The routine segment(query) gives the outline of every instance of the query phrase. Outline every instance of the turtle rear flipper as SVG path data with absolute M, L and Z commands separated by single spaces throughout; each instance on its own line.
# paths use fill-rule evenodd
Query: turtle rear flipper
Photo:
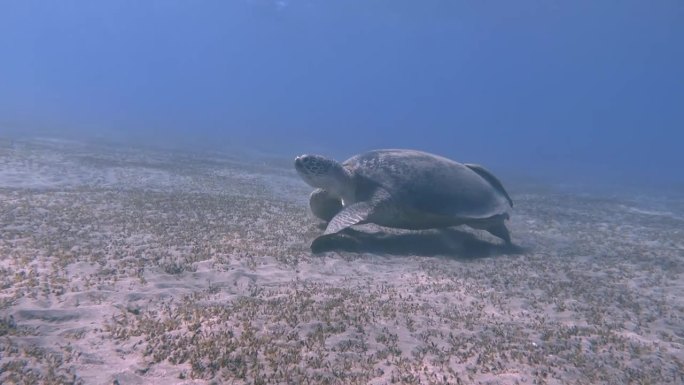
M 501 222 L 487 228 L 486 229 L 489 233 L 495 236 L 504 240 L 508 246 L 512 244 L 512 243 L 509 231 L 503 222 Z
M 482 166 L 477 164 L 473 164 L 465 163 L 464 165 L 476 173 L 488 182 L 497 190 L 504 195 L 511 207 L 513 207 L 513 202 L 507 192 L 504 188 L 501 182 L 490 172 Z

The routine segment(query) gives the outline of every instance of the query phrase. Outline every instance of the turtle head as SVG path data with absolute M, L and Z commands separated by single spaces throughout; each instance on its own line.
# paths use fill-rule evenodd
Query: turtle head
M 354 191 L 350 172 L 343 167 L 339 162 L 319 155 L 313 155 L 305 154 L 295 158 L 295 168 L 300 177 L 309 185 L 313 187 L 322 189 L 335 196 L 339 197 L 348 202 L 353 199 Z

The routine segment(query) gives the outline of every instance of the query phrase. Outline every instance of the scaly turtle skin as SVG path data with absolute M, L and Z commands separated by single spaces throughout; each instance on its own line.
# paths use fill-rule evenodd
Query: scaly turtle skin
M 398 149 L 400 150 L 375 150 L 354 156 L 341 164 L 319 155 L 303 155 L 295 158 L 295 168 L 304 181 L 311 186 L 317 188 L 311 195 L 310 204 L 312 211 L 316 216 L 328 222 L 324 235 L 333 234 L 356 224 L 373 223 L 387 227 L 406 229 L 425 229 L 464 225 L 485 230 L 509 243 L 511 242 L 509 232 L 504 223 L 509 217 L 508 210 L 514 204 L 499 180 L 482 166 L 471 164 L 462 164 L 443 157 L 419 151 Z

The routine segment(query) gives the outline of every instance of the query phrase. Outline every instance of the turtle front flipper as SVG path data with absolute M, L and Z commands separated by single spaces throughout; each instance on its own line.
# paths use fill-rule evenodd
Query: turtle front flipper
M 359 202 L 351 205 L 347 206 L 332 219 L 329 223 L 324 234 L 316 238 L 311 244 L 311 248 L 312 252 L 316 253 L 336 248 L 337 244 L 336 240 L 343 239 L 335 235 L 341 231 L 357 224 L 361 224 L 369 222 L 369 217 L 373 210 L 373 206 L 368 202 Z
M 347 206 L 340 212 L 332 218 L 325 231 L 323 236 L 337 233 L 348 227 L 358 224 L 367 223 L 370 216 L 375 206 L 368 202 L 358 202 L 351 205 Z
M 324 236 L 337 233 L 348 227 L 358 224 L 371 223 L 381 224 L 377 221 L 389 212 L 388 208 L 392 207 L 392 200 L 390 195 L 383 188 L 377 188 L 367 195 L 360 195 L 365 199 L 349 205 L 345 205 L 341 212 L 335 215 L 329 223 L 323 235 Z

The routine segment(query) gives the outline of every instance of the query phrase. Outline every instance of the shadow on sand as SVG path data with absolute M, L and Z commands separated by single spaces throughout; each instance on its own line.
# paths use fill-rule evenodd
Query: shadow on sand
M 524 247 L 491 242 L 479 238 L 472 233 L 452 228 L 444 229 L 394 234 L 381 232 L 373 233 L 367 233 L 351 229 L 347 229 L 337 234 L 318 237 L 311 244 L 312 253 L 319 253 L 331 251 L 343 251 L 361 253 L 370 253 L 400 255 L 446 256 L 458 259 L 475 259 L 502 255 L 521 254 L 527 251 Z

